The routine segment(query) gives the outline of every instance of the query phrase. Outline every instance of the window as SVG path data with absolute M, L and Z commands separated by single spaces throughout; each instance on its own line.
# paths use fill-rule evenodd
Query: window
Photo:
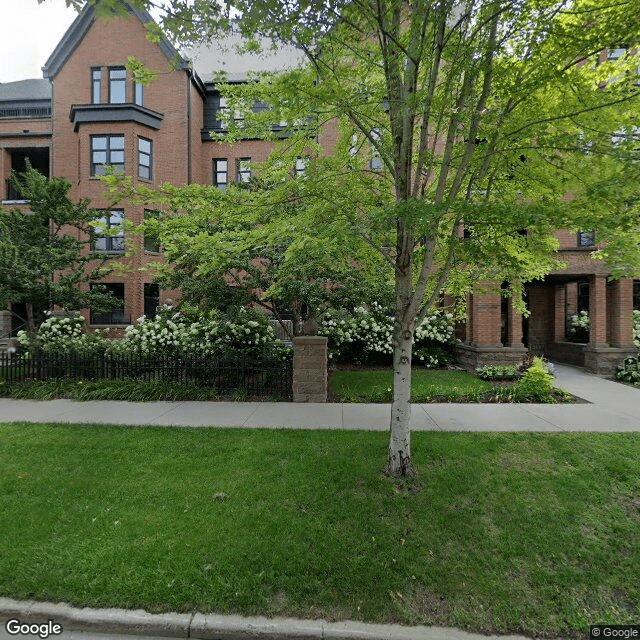
M 308 168 L 309 162 L 308 158 L 298 157 L 296 160 L 295 172 L 295 176 L 299 178 L 305 176 Z
M 94 251 L 100 252 L 119 253 L 124 253 L 125 245 L 124 231 L 122 225 L 125 213 L 121 210 L 112 210 L 104 212 L 96 222 L 96 227 L 94 228 L 92 245 Z
M 90 324 L 95 325 L 111 325 L 130 324 L 130 318 L 124 314 L 124 301 L 125 297 L 124 284 L 120 283 L 109 283 L 107 284 L 95 284 L 91 285 L 91 289 L 98 288 L 105 293 L 109 294 L 118 301 L 116 307 L 107 311 L 95 311 L 91 310 L 90 315 Z
M 595 247 L 595 233 L 592 231 L 588 232 L 584 231 L 579 231 L 577 238 L 578 247 Z
M 141 179 L 150 180 L 152 176 L 152 141 L 145 138 L 138 138 L 138 175 Z
M 97 104 L 101 103 L 101 88 L 102 72 L 100 68 L 93 68 L 92 71 L 92 103 Z
M 378 171 L 382 170 L 382 162 L 381 157 L 373 143 L 371 145 L 371 150 L 370 169 L 373 171 Z M 371 139 L 377 143 L 380 139 L 380 131 L 377 127 L 371 131 Z
M 148 283 L 144 283 L 144 314 L 146 318 L 152 319 L 156 317 L 157 311 L 160 301 L 160 292 L 158 284 Z
M 228 185 L 228 160 L 225 158 L 213 159 L 213 185 L 224 190 Z
M 159 237 L 155 229 L 147 229 L 145 226 L 144 235 L 144 251 L 150 253 L 160 253 L 161 250 Z M 159 215 L 159 212 L 155 210 L 148 210 L 144 209 L 144 221 L 147 222 L 150 220 L 158 219 Z
M 578 282 L 577 289 L 577 314 L 585 310 L 588 314 L 590 310 L 590 289 L 589 282 L 583 282 Z
M 144 102 L 144 85 L 138 82 L 134 82 L 134 102 L 136 105 L 143 106 Z
M 126 103 L 126 69 L 123 67 L 109 68 L 109 102 L 113 104 Z
M 614 48 L 607 50 L 607 61 L 612 62 L 610 61 L 615 61 L 621 58 L 625 55 L 627 51 L 627 46 L 622 47 Z
M 251 167 L 250 169 L 251 158 L 237 158 L 237 173 L 236 182 L 247 183 L 250 181 L 251 175 Z
M 103 135 L 99 136 L 91 136 L 91 176 L 98 176 L 106 174 L 106 166 L 112 166 L 116 171 L 124 172 L 125 168 L 124 147 L 124 135 Z

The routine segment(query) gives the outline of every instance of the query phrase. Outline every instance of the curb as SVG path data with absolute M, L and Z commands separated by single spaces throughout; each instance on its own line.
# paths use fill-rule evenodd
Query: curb
M 49 621 L 61 625 L 63 630 L 180 638 L 196 638 L 203 640 L 532 640 L 524 636 L 490 636 L 466 632 L 452 628 L 419 626 L 409 627 L 395 625 L 362 623 L 353 621 L 333 622 L 284 618 L 248 617 L 197 613 L 185 614 L 172 613 L 152 614 L 142 610 L 76 608 L 64 603 L 50 603 L 0 598 L 0 617 L 4 624 L 11 619 L 17 619 L 22 623 L 43 624 Z

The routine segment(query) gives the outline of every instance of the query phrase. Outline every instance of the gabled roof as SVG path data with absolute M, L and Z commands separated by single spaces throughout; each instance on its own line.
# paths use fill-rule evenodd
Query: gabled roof
M 91 6 L 85 5 L 81 12 L 71 25 L 45 64 L 42 69 L 44 77 L 48 79 L 54 78 L 83 39 L 89 29 L 97 18 L 95 9 Z M 172 44 L 164 37 L 158 44 L 168 61 L 180 60 L 177 68 L 187 69 L 189 65 L 188 61 L 182 57 Z M 145 25 L 153 21 L 152 16 L 146 11 L 142 11 L 133 7 L 127 2 L 123 2 L 127 11 L 135 16 Z
M 6 83 L 0 83 L 0 102 L 9 101 L 51 100 L 52 95 L 51 84 L 47 79 L 28 79 Z

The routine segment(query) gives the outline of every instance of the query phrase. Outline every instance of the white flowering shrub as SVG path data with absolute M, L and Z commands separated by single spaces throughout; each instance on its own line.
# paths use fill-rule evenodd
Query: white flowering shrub
M 633 310 L 633 332 L 634 344 L 640 353 L 640 310 Z
M 112 352 L 137 354 L 144 357 L 177 354 L 193 357 L 219 357 L 240 352 L 251 357 L 263 357 L 272 355 L 283 344 L 275 339 L 275 331 L 264 314 L 242 308 L 233 315 L 221 320 L 210 314 L 194 322 L 192 317 L 186 318 L 169 306 L 160 309 L 155 319 L 149 319 L 144 317 L 138 318 L 136 325 L 127 327 L 125 337 L 119 341 L 114 341 Z
M 44 353 L 74 355 L 81 355 L 104 351 L 108 342 L 100 333 L 94 334 L 85 334 L 84 317 L 78 313 L 58 317 L 51 315 L 43 322 L 33 336 L 24 331 L 18 332 L 17 338 L 22 348 L 28 352 L 39 351 Z
M 357 307 L 352 311 L 328 309 L 322 316 L 318 334 L 328 337 L 329 357 L 336 361 L 367 364 L 387 364 L 391 362 L 393 351 L 393 317 L 380 304 L 375 303 L 368 309 L 363 306 Z M 435 311 L 424 319 L 414 333 L 414 362 L 427 367 L 438 367 L 452 360 L 446 348 L 455 343 L 452 314 L 445 314 L 440 311 Z
M 106 352 L 111 355 L 150 357 L 178 355 L 193 357 L 214 358 L 241 353 L 250 357 L 268 357 L 291 358 L 291 350 L 284 349 L 282 341 L 276 340 L 275 332 L 264 313 L 242 309 L 224 319 L 219 319 L 212 313 L 195 320 L 193 313 L 184 318 L 174 307 L 165 306 L 159 308 L 157 316 L 153 319 L 143 316 L 137 319 L 136 324 L 127 327 L 123 339 L 109 339 L 102 333 L 85 333 L 84 317 L 77 315 L 61 318 L 52 317 L 43 323 L 33 340 L 23 331 L 18 336 L 21 346 L 28 350 L 38 349 L 45 352 L 84 355 Z
M 569 335 L 568 336 L 571 341 L 578 342 L 588 342 L 591 324 L 589 315 L 587 311 L 582 311 L 577 314 L 571 316 L 570 319 Z
M 571 319 L 571 327 L 574 329 L 578 329 L 589 330 L 591 325 L 589 316 L 587 311 L 581 311 L 580 313 L 572 316 Z

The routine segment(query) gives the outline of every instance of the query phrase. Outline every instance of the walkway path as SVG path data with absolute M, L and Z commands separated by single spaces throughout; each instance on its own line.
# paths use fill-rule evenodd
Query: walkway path
M 216 426 L 317 429 L 385 430 L 389 428 L 390 404 L 228 402 L 163 402 L 133 403 L 122 401 L 96 401 L 80 402 L 68 400 L 36 401 L 0 399 L 0 421 L 16 421 L 201 427 Z M 414 430 L 475 431 L 640 431 L 640 390 L 584 373 L 581 369 L 558 365 L 556 369 L 556 385 L 583 399 L 585 403 L 558 405 L 528 404 L 467 404 L 461 403 L 413 404 L 412 425 Z

